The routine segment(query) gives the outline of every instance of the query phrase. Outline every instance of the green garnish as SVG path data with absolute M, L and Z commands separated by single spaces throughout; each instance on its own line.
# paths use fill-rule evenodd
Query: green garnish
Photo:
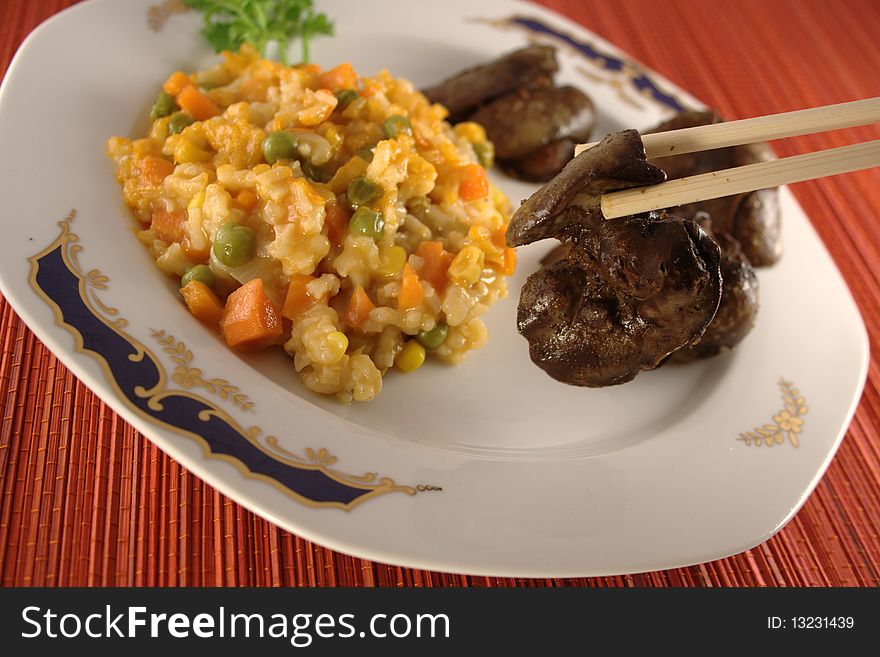
M 302 62 L 309 62 L 309 41 L 316 36 L 333 34 L 334 24 L 324 13 L 315 13 L 312 0 L 184 0 L 186 5 L 204 13 L 204 26 L 201 32 L 217 51 L 226 50 L 237 51 L 243 43 L 251 43 L 264 57 L 268 43 L 278 42 L 281 62 L 287 65 L 286 51 L 289 43 L 298 37 L 302 43 Z

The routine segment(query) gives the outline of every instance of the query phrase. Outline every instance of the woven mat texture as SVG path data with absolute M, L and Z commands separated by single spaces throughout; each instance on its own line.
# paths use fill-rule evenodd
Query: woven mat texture
M 866 390 L 844 442 L 815 492 L 790 524 L 768 542 L 739 555 L 693 567 L 628 576 L 554 580 L 473 577 L 401 568 L 354 558 L 309 543 L 248 512 L 196 478 L 125 423 L 62 366 L 0 298 L 0 405 L 0 585 L 70 585 L 507 586 L 880 586 L 880 367 L 872 357 Z M 880 95 L 880 1 L 864 0 L 542 0 L 545 4 L 600 34 L 733 119 Z M 880 351 L 880 168 L 793 186 L 793 190 L 839 266 L 866 320 L 874 355 Z M 73 2 L 66 0 L 3 0 L 0 5 L 0 74 L 4 73 L 17 47 L 34 27 Z M 880 138 L 878 125 L 792 139 L 774 145 L 780 157 Z

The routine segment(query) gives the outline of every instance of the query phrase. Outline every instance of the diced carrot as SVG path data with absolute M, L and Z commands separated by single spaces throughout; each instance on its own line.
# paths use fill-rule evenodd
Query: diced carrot
M 501 268 L 501 273 L 508 276 L 512 275 L 515 271 L 517 259 L 516 249 L 512 248 L 506 246 L 503 251 L 503 260 Z
M 351 214 L 347 207 L 338 201 L 334 201 L 326 205 L 325 222 L 328 228 L 328 237 L 332 244 L 337 246 L 341 245 L 348 231 L 348 226 Z
M 174 171 L 174 164 L 170 161 L 159 156 L 149 155 L 138 160 L 137 168 L 142 180 L 151 186 L 156 187 L 160 185 L 164 179 Z
M 419 273 L 420 277 L 430 283 L 436 292 L 443 293 L 448 283 L 447 273 L 454 256 L 445 250 L 440 242 L 432 241 L 423 241 L 416 250 L 415 255 L 422 259 L 423 264 Z
M 357 82 L 357 75 L 352 66 L 349 62 L 345 62 L 327 71 L 320 76 L 320 86 L 328 88 L 332 91 L 339 91 L 345 89 L 353 89 Z
M 350 326 L 356 328 L 360 328 L 367 319 L 371 310 L 375 308 L 375 304 L 370 299 L 363 287 L 359 285 L 355 289 L 350 299 L 344 315 L 344 320 Z
M 316 75 L 321 73 L 322 69 L 318 64 L 314 63 L 304 63 L 297 66 L 298 69 L 309 74 Z
M 317 300 L 308 293 L 307 287 L 309 283 L 316 279 L 311 275 L 295 274 L 291 279 L 282 309 L 282 315 L 287 318 L 292 320 L 296 320 L 300 314 L 309 309 Z
M 192 280 L 185 286 L 181 288 L 180 292 L 184 299 L 190 312 L 200 321 L 213 327 L 217 327 L 223 314 L 224 306 L 215 293 L 203 283 L 197 280 Z
M 478 224 L 474 224 L 468 230 L 468 239 L 472 242 L 478 242 L 491 241 L 493 238 L 493 233 L 486 227 Z
M 178 105 L 199 122 L 220 114 L 220 110 L 214 102 L 194 86 L 188 86 L 179 93 L 176 98 Z
M 398 309 L 405 309 L 416 308 L 422 303 L 423 297 L 423 292 L 418 275 L 407 262 L 403 268 L 400 291 L 398 297 Z
M 235 197 L 234 201 L 236 205 L 248 211 L 253 210 L 257 205 L 259 201 L 259 197 L 253 190 L 247 189 L 242 189 Z
M 506 247 L 506 226 L 502 225 L 501 227 L 493 231 L 491 235 L 492 241 L 494 244 L 500 247 Z
M 280 314 L 275 306 L 265 293 L 262 279 L 253 279 L 236 290 L 228 297 L 220 323 L 222 332 L 229 347 L 264 347 L 276 341 L 282 335 L 282 324 Z
M 362 82 L 363 89 L 360 91 L 360 95 L 366 98 L 370 98 L 378 92 L 381 91 L 381 87 L 378 83 L 370 81 L 371 82 Z
M 183 91 L 187 87 L 192 85 L 190 77 L 181 71 L 176 71 L 167 79 L 163 85 L 163 90 L 167 93 L 175 97 Z
M 182 243 L 186 236 L 186 230 L 185 223 L 187 215 L 185 211 L 169 211 L 157 209 L 153 210 L 151 223 L 150 227 L 159 239 L 169 244 L 175 242 Z
M 488 177 L 484 168 L 477 164 L 469 164 L 462 168 L 461 180 L 459 184 L 459 196 L 466 201 L 470 201 L 487 197 L 489 193 Z

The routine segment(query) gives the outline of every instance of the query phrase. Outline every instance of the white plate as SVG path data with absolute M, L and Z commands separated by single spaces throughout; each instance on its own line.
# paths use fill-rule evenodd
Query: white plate
M 108 136 L 143 134 L 146 110 L 169 71 L 203 69 L 215 59 L 198 34 L 198 15 L 172 15 L 159 33 L 147 28 L 149 1 L 92 0 L 64 12 L 38 28 L 19 50 L 0 91 L 0 197 L 5 201 L 0 267 L 3 294 L 32 329 L 70 369 L 121 415 L 192 472 L 261 516 L 322 545 L 374 560 L 443 571 L 542 577 L 610 574 L 668 568 L 719 558 L 761 543 L 788 522 L 814 487 L 840 442 L 864 383 L 868 351 L 865 329 L 844 282 L 800 209 L 788 193 L 783 193 L 785 256 L 778 266 L 760 271 L 762 307 L 756 329 L 733 353 L 695 365 L 661 368 L 621 387 L 589 391 L 556 383 L 531 363 L 514 323 L 517 289 L 549 245 L 523 249 L 511 296 L 489 311 L 490 344 L 456 368 L 429 365 L 413 375 L 391 374 L 377 402 L 344 407 L 305 391 L 283 353 L 238 357 L 188 315 L 169 279 L 161 274 L 137 239 L 104 149 Z M 624 127 L 647 127 L 670 115 L 673 104 L 698 105 L 694 99 L 575 24 L 530 4 L 497 1 L 425 3 L 387 1 L 320 3 L 337 22 L 337 36 L 314 43 L 314 59 L 326 67 L 347 59 L 368 75 L 384 66 L 422 86 L 535 39 L 560 45 L 562 79 L 587 90 L 600 110 L 599 134 Z M 771 446 L 743 440 L 743 433 L 773 425 L 784 428 Z M 495 176 L 515 201 L 535 188 Z M 785 395 L 793 401 L 794 421 L 783 415 Z M 74 208 L 76 218 L 58 227 Z

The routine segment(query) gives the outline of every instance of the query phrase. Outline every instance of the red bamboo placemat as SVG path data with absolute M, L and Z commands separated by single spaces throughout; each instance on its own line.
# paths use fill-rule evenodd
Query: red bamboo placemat
M 0 404 L 0 585 L 36 585 L 555 586 L 737 586 L 880 586 L 880 440 L 880 367 L 872 358 L 866 390 L 846 438 L 818 488 L 792 522 L 770 541 L 737 556 L 692 567 L 630 576 L 552 580 L 471 577 L 400 568 L 352 558 L 311 544 L 254 516 L 195 478 L 115 415 L 90 391 L 75 379 L 0 299 Z M 880 5 L 874 0 L 673 0 L 660 3 L 652 0 L 542 0 L 544 4 L 594 30 L 733 119 L 880 95 Z M 865 317 L 875 354 L 880 328 L 880 169 L 797 185 L 793 190 L 836 260 Z M 38 24 L 75 0 L 10 0 L 0 3 L 0 72 L 4 72 L 21 40 Z M 795 138 L 776 145 L 780 157 L 880 137 L 880 126 L 870 126 L 829 134 Z

